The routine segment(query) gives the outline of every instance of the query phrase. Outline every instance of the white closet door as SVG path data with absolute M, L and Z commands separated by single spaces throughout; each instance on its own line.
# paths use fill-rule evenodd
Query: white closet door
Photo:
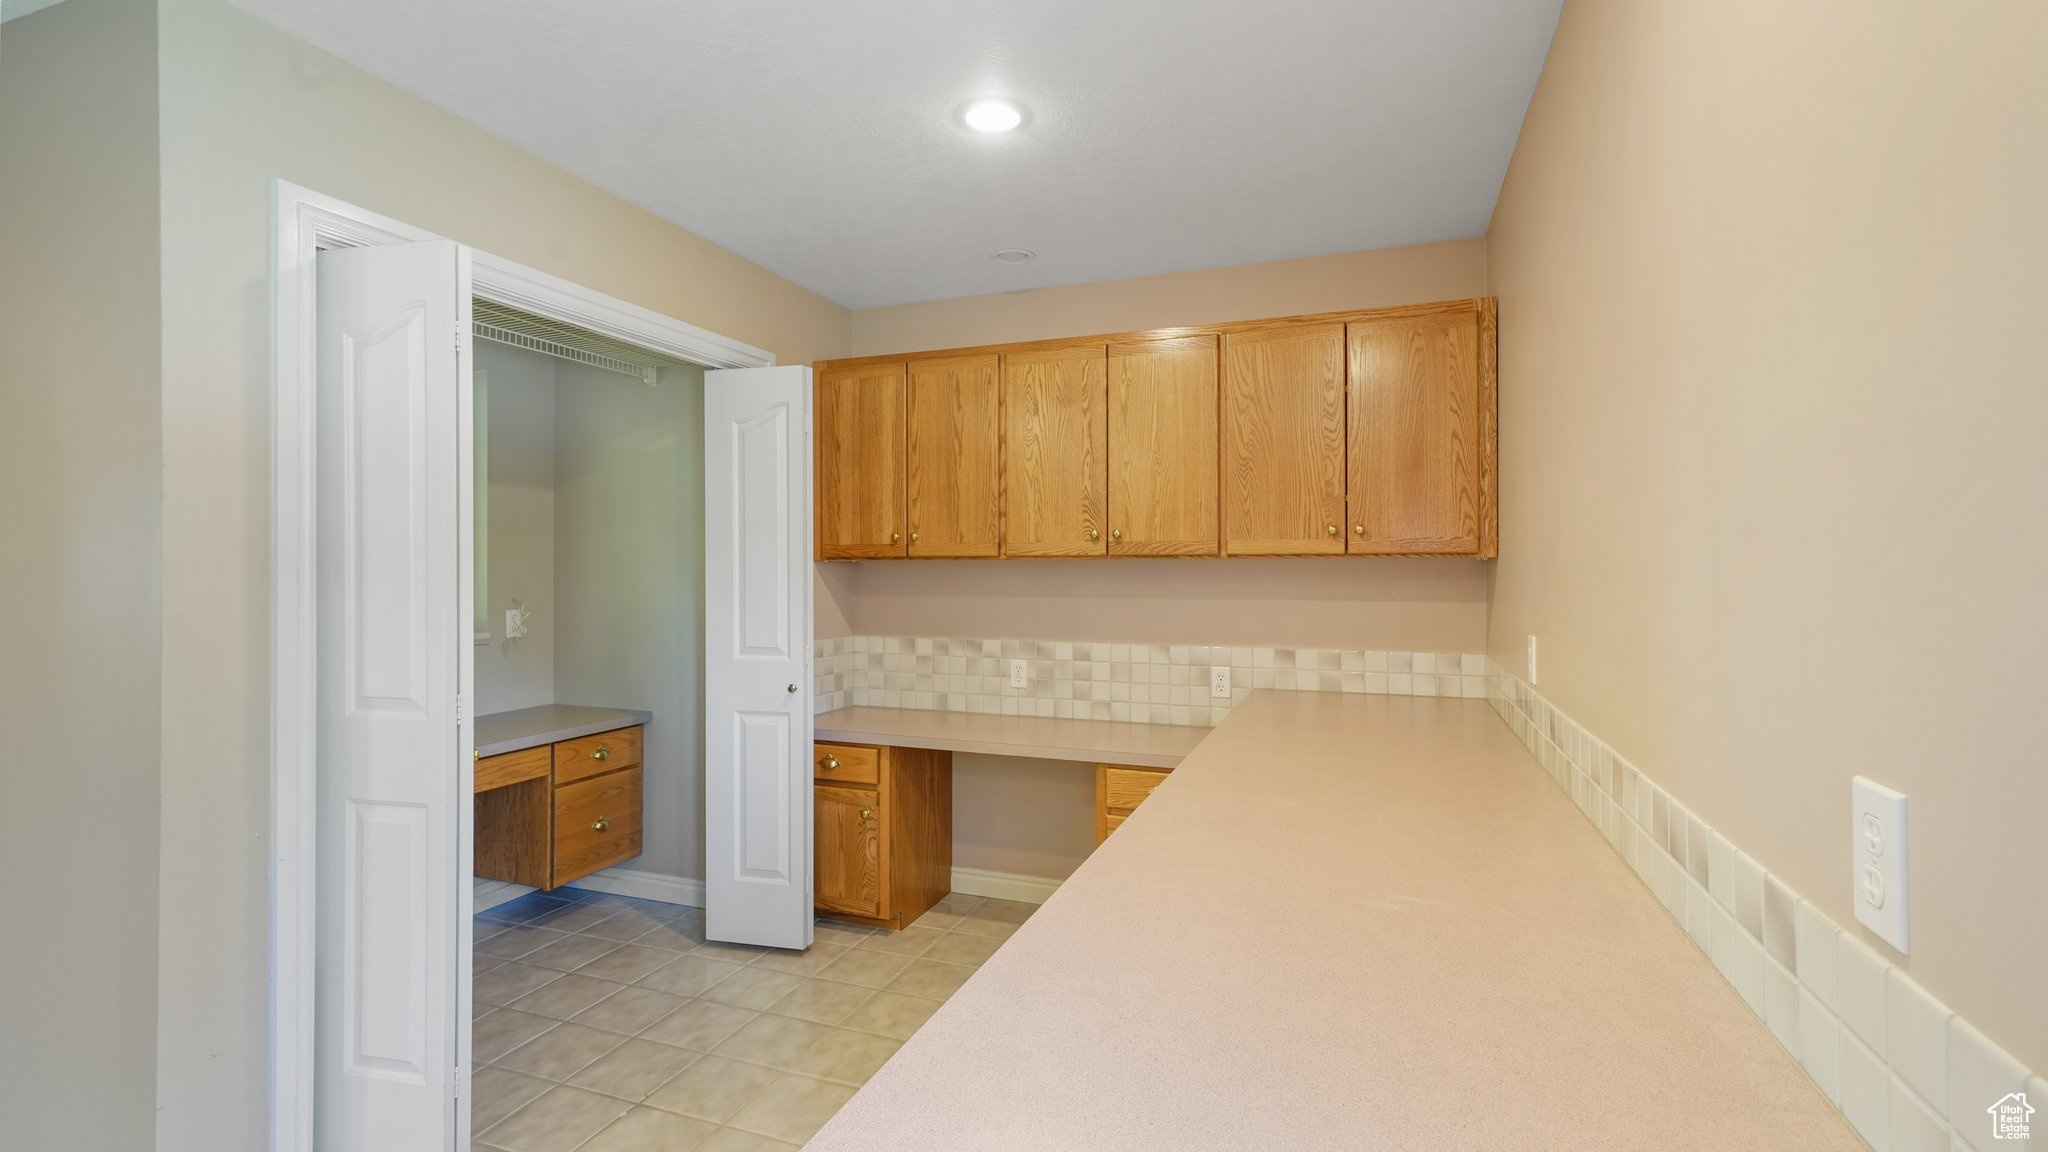
M 451 242 L 435 241 L 324 252 L 318 256 L 318 825 L 315 1147 L 324 1152 L 439 1152 L 456 1147 L 458 1035 L 465 963 L 461 922 L 469 869 L 459 866 L 468 743 L 462 704 L 471 653 L 463 471 L 467 463 L 467 253 Z
M 806 366 L 707 371 L 705 387 L 706 469 L 706 890 L 705 931 L 711 939 L 787 948 L 806 948 L 812 940 L 811 593 L 810 371 Z

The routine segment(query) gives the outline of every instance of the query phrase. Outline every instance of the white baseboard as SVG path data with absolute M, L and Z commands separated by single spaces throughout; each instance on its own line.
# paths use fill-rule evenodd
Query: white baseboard
M 570 886 L 586 890 L 701 908 L 704 904 L 704 881 L 642 871 L 614 868 L 604 870 L 573 882 Z
M 480 913 L 509 902 L 537 889 L 508 881 L 474 877 L 473 912 Z
M 602 871 L 574 882 L 569 886 L 586 890 L 701 908 L 705 902 L 703 881 L 648 872 L 615 868 Z M 1043 904 L 1060 885 L 1061 881 L 1048 878 L 970 868 L 954 868 L 951 874 L 952 891 L 964 894 L 1039 904 Z M 508 899 L 529 890 L 510 885 L 515 890 L 504 898 Z M 485 908 L 479 893 L 478 909 Z
M 968 868 L 955 867 L 951 874 L 952 891 L 957 893 L 1037 904 L 1043 904 L 1060 885 L 1061 881 L 1048 878 Z

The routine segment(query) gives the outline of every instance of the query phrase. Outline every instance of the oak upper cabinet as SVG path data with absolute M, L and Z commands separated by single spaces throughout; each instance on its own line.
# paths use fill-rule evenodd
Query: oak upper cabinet
M 1219 552 L 1218 479 L 1218 339 L 1214 334 L 1114 344 L 1108 348 L 1108 461 L 1110 526 L 1109 552 L 1114 555 L 1215 555 Z
M 913 361 L 908 368 L 907 471 L 908 511 L 907 554 L 913 557 L 993 557 L 998 554 L 999 420 L 998 357 L 992 353 L 954 358 Z
M 906 511 L 905 436 L 906 366 L 900 362 L 820 369 L 814 382 L 815 526 L 817 556 L 822 559 L 886 558 L 906 556 Z
M 1011 352 L 1002 356 L 1003 456 L 1003 551 L 1006 556 L 1031 557 L 1103 556 L 1108 543 L 1104 509 L 1107 486 L 1106 359 L 1103 345 Z
M 1348 550 L 1354 553 L 1495 555 L 1493 342 L 1491 300 L 1466 302 L 1438 310 L 1352 322 L 1348 326 Z
M 1225 553 L 1233 555 L 1341 554 L 1347 549 L 1341 523 L 1345 516 L 1345 325 L 1341 323 L 1288 324 L 1227 333 L 1223 339 L 1223 532 Z

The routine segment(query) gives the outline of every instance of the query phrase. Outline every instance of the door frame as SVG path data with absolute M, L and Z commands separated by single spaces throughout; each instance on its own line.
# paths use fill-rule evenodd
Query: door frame
M 316 889 L 315 685 L 317 681 L 316 500 L 316 257 L 319 250 L 440 239 L 437 234 L 282 180 L 271 180 L 272 433 L 271 819 L 269 848 L 271 1148 L 276 1152 L 313 1152 Z M 479 250 L 472 253 L 473 294 L 711 368 L 767 367 L 776 363 L 771 353 Z M 466 1029 L 459 1020 L 458 1084 L 466 1100 L 471 1069 Z M 457 851 L 471 851 L 472 825 L 469 806 L 457 804 Z M 463 955 L 456 977 L 463 1022 L 469 1014 L 470 963 Z M 454 905 L 466 919 L 471 908 L 472 885 L 463 883 Z

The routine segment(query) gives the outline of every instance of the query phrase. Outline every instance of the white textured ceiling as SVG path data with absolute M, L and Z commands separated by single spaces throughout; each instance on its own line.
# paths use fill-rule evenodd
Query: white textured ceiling
M 851 308 L 1467 237 L 1484 232 L 1563 0 L 441 0 L 233 0 L 258 16 L 633 202 Z M 958 124 L 957 110 L 972 97 L 1009 96 L 1029 109 L 1025 127 L 1004 136 L 978 136 Z M 993 261 L 992 252 L 1013 246 L 1035 250 L 1038 260 L 1018 267 Z

